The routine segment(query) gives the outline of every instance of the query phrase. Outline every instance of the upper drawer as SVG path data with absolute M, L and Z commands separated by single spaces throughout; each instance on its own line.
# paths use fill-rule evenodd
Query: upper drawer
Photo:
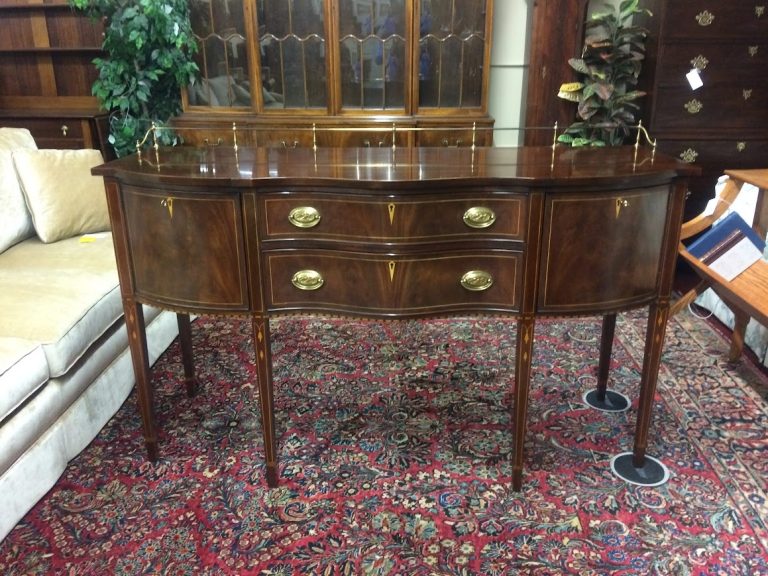
M 382 241 L 393 242 L 423 242 L 486 238 L 523 241 L 528 198 L 524 195 L 508 194 L 494 196 L 489 192 L 487 196 L 478 196 L 455 194 L 416 199 L 399 198 L 387 199 L 350 197 L 300 193 L 277 196 L 265 195 L 262 200 L 265 219 L 262 236 L 269 239 L 303 238 L 317 240 L 338 240 L 370 242 Z
M 768 123 L 768 84 L 762 82 L 753 84 L 747 80 L 742 83 L 735 82 L 729 85 L 706 86 L 693 92 L 688 88 L 659 88 L 656 97 L 659 104 L 656 109 L 653 124 L 656 130 L 684 129 L 693 130 L 725 128 L 735 128 L 750 129 Z
M 0 124 L 5 126 L 27 128 L 35 140 L 39 148 L 81 148 L 84 142 L 83 121 L 78 118 L 17 118 L 0 120 Z
M 768 76 L 764 73 L 768 65 L 768 40 L 761 42 L 750 43 L 738 42 L 721 42 L 716 45 L 706 42 L 665 44 L 662 48 L 663 52 L 660 59 L 664 64 L 658 68 L 658 81 L 660 86 L 689 86 L 685 76 L 693 68 L 699 69 L 705 87 L 722 84 L 744 83 L 743 78 L 756 85 L 768 85 Z
M 730 0 L 726 2 L 715 0 L 692 1 L 688 0 L 675 0 L 667 3 L 663 37 L 668 38 L 700 38 L 727 37 L 742 38 L 751 36 L 756 37 L 764 37 L 768 32 L 768 0 Z

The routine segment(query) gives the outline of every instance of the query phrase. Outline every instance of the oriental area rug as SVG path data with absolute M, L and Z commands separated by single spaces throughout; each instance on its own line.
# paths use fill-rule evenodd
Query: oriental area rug
M 154 367 L 161 456 L 155 465 L 146 461 L 134 393 L 93 443 L 72 462 L 56 486 L 0 544 L 0 575 L 127 575 L 457 575 L 768 575 L 768 413 L 765 375 L 746 362 L 726 364 L 727 342 L 703 320 L 684 314 L 670 320 L 647 451 L 669 467 L 670 481 L 658 487 L 641 487 L 620 481 L 609 469 L 612 456 L 632 449 L 636 410 L 607 414 L 584 406 L 582 395 L 594 388 L 601 318 L 537 322 L 523 488 L 518 494 L 510 488 L 511 413 L 516 327 L 514 320 L 479 318 L 384 322 L 297 317 L 272 321 L 277 435 L 279 439 L 280 487 L 270 490 L 265 486 L 260 422 L 250 325 L 246 320 L 200 317 L 193 325 L 200 393 L 193 399 L 186 398 L 178 343 L 174 343 Z M 644 313 L 619 315 L 609 387 L 637 399 L 645 328 Z

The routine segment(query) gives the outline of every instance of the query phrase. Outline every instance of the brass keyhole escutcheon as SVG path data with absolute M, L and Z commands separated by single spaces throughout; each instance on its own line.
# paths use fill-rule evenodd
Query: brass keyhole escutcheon
M 169 218 L 173 219 L 173 204 L 174 200 L 173 197 L 168 197 L 161 200 L 161 205 L 167 209 L 169 216 Z
M 390 225 L 393 225 L 395 216 L 396 206 L 394 203 L 389 203 L 388 206 L 388 213 L 389 217 Z
M 616 207 L 615 205 L 616 213 L 616 218 L 618 218 L 622 209 L 622 208 L 626 208 L 629 207 L 629 202 L 625 199 L 621 198 L 617 198 L 616 201 Z
M 68 125 L 64 124 L 61 127 L 61 131 L 63 136 L 66 137 L 68 133 L 69 128 Z

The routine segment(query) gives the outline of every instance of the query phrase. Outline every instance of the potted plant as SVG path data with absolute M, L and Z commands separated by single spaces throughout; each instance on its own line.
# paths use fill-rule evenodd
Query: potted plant
M 111 112 L 109 140 L 118 156 L 132 153 L 152 123 L 162 126 L 181 111 L 181 89 L 189 84 L 199 71 L 191 56 L 198 50 L 190 26 L 188 0 L 69 0 L 71 6 L 105 22 L 103 46 L 105 56 L 94 60 L 99 76 L 91 89 L 104 109 Z M 176 142 L 172 131 L 159 130 L 157 135 L 162 144 L 170 144 Z
M 569 65 L 581 75 L 580 81 L 562 84 L 558 96 L 577 103 L 577 115 L 579 119 L 568 127 L 558 138 L 558 142 L 575 146 L 613 146 L 622 144 L 635 124 L 635 114 L 640 109 L 636 101 L 646 93 L 635 89 L 645 55 L 646 29 L 629 23 L 635 15 L 644 14 L 651 16 L 651 11 L 639 7 L 639 0 L 622 0 L 618 7 L 605 3 L 602 9 L 592 14 L 586 22 L 584 46 L 581 58 L 570 58 Z

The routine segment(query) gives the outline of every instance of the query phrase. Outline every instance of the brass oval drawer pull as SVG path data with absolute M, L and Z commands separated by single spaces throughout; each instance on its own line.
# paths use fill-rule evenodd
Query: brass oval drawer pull
M 463 220 L 466 225 L 472 228 L 479 229 L 487 228 L 493 225 L 496 219 L 494 211 L 486 207 L 477 206 L 467 209 L 463 216 Z
M 462 287 L 470 291 L 483 291 L 489 289 L 493 283 L 493 278 L 491 274 L 482 270 L 472 270 L 465 273 L 460 280 Z
M 291 224 L 299 228 L 311 228 L 315 226 L 319 223 L 321 216 L 318 210 L 312 207 L 307 206 L 303 206 L 292 209 L 288 217 Z
M 294 274 L 291 280 L 292 283 L 297 289 L 310 291 L 319 289 L 323 285 L 324 280 L 321 274 L 314 270 L 310 270 L 300 270 Z

